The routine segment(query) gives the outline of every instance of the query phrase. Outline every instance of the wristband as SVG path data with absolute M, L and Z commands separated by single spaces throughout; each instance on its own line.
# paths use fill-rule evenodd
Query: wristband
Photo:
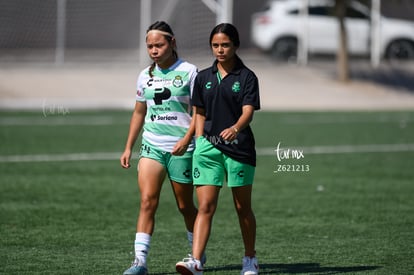
M 239 129 L 234 126 L 231 127 L 235 133 L 236 134 L 238 134 L 239 130 Z

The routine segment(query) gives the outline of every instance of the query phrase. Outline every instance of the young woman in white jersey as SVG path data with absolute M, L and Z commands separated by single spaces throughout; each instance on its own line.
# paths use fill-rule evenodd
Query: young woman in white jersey
M 167 23 L 157 21 L 149 27 L 146 37 L 147 50 L 150 58 L 154 61 L 152 65 L 141 72 L 137 81 L 137 91 L 135 108 L 131 118 L 128 136 L 124 152 L 120 159 L 122 168 L 129 168 L 132 151 L 139 133 L 143 130 L 141 147 L 138 165 L 138 184 L 140 192 L 140 208 L 138 217 L 135 244 L 135 258 L 133 264 L 125 271 L 123 275 L 148 275 L 146 260 L 154 227 L 154 218 L 158 204 L 163 181 L 168 175 L 174 192 L 178 208 L 184 218 L 188 240 L 192 245 L 192 233 L 197 211 L 193 201 L 193 190 L 191 170 L 192 160 L 194 125 L 191 115 L 192 111 L 190 100 L 197 68 L 193 65 L 178 58 L 176 50 L 176 43 L 173 32 Z

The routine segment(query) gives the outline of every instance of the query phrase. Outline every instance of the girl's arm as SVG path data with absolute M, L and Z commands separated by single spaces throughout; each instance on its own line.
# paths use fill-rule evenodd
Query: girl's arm
M 244 105 L 242 108 L 242 115 L 241 115 L 236 123 L 228 128 L 224 129 L 220 134 L 221 137 L 225 140 L 229 141 L 233 141 L 237 136 L 239 132 L 248 126 L 251 121 L 252 121 L 255 108 L 251 105 Z
M 197 107 L 196 106 L 196 110 L 195 129 L 195 134 L 196 138 L 201 136 L 204 134 L 204 130 L 205 116 L 205 111 L 203 108 Z
M 146 103 L 137 101 L 131 118 L 128 136 L 123 154 L 121 155 L 120 160 L 121 166 L 124 168 L 128 168 L 131 166 L 130 163 L 131 156 L 133 147 L 140 132 L 143 126 L 145 120 L 146 110 Z
M 178 141 L 175 145 L 171 153 L 173 154 L 171 155 L 183 155 L 186 151 L 193 138 L 195 131 L 195 119 L 196 115 L 195 107 L 193 107 L 193 113 L 189 128 L 183 138 Z

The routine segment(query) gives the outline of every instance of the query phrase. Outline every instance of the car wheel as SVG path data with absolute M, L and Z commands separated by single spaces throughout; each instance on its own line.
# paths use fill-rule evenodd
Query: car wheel
M 271 53 L 272 57 L 277 60 L 290 61 L 294 61 L 297 59 L 298 45 L 297 39 L 292 37 L 288 37 L 290 38 L 282 38 L 276 41 L 273 46 Z
M 387 47 L 385 56 L 387 59 L 394 60 L 414 59 L 414 43 L 410 41 L 404 40 L 397 40 L 392 42 L 391 42 L 389 46 Z

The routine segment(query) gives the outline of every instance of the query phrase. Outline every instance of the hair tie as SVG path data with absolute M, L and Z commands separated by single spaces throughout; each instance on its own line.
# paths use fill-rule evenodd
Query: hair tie
M 174 36 L 170 33 L 164 31 L 158 30 L 154 29 L 156 30 L 149 30 L 146 35 L 147 36 L 151 33 L 157 33 L 163 35 L 168 36 L 173 38 Z

